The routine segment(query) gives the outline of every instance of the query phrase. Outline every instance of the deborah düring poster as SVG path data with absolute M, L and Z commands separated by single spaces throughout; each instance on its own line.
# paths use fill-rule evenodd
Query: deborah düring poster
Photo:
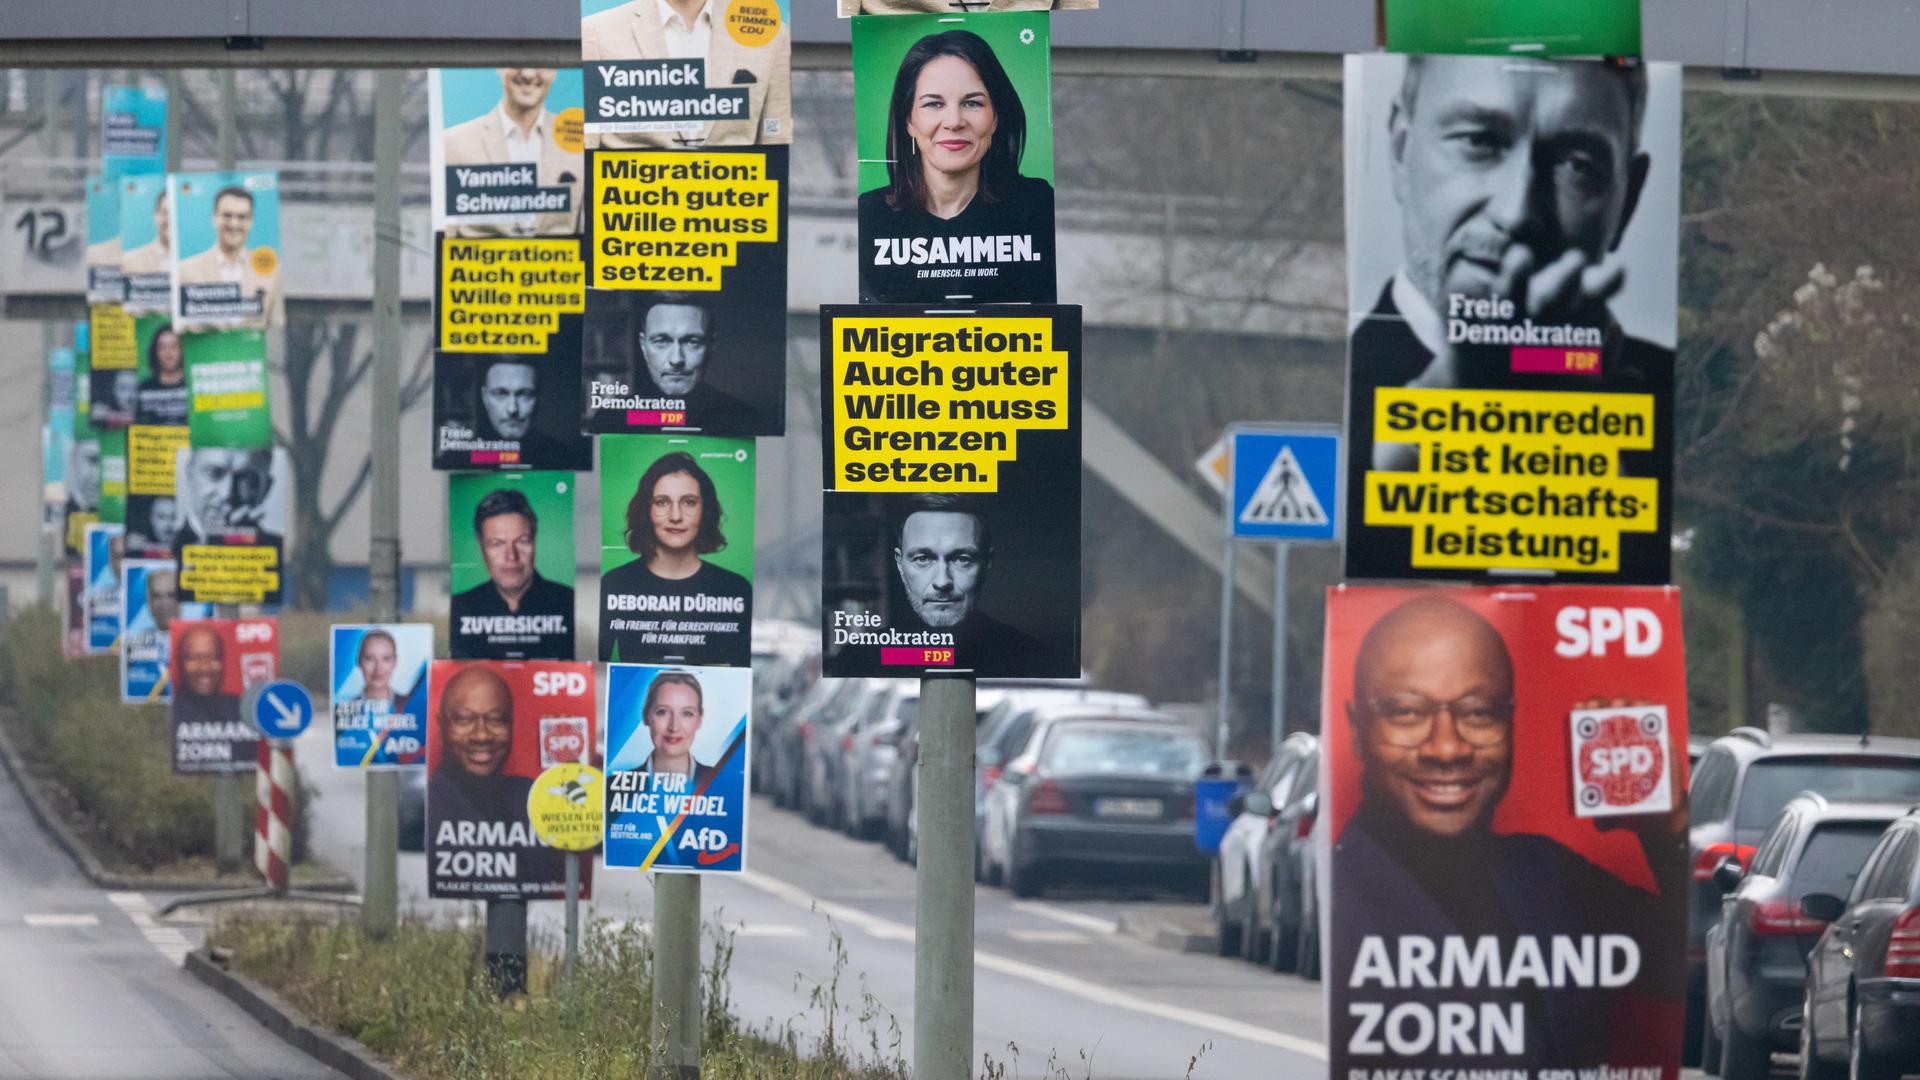
M 755 471 L 753 439 L 635 435 L 602 437 L 599 659 L 613 661 L 747 667 L 751 654 Z
M 280 204 L 277 174 L 271 171 L 169 174 L 168 194 L 175 212 L 173 235 L 175 268 L 172 311 L 176 325 L 183 329 L 247 326 L 255 328 L 284 325 L 284 299 L 281 274 Z
M 437 69 L 429 71 L 430 167 L 433 230 L 461 237 L 567 235 L 580 231 L 583 169 L 582 75 L 578 69 L 525 68 Z
M 343 769 L 424 764 L 430 665 L 433 659 L 432 626 L 424 624 L 374 624 L 370 625 L 336 625 L 331 628 L 330 669 L 330 702 L 333 724 L 335 765 Z
M 575 654 L 574 588 L 575 562 L 573 522 L 574 474 L 565 472 L 539 471 L 515 473 L 466 473 L 449 476 L 450 654 L 454 659 L 573 659 Z
M 608 738 L 604 859 L 608 868 L 684 872 L 738 872 L 745 869 L 747 839 L 748 745 L 751 669 L 615 664 L 607 668 L 606 715 Z

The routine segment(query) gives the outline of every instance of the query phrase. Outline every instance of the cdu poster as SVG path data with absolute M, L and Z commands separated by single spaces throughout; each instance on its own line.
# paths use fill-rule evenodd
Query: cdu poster
M 572 235 L 580 231 L 583 179 L 583 122 L 581 73 L 578 69 L 507 68 L 499 69 L 435 69 L 428 72 L 432 230 L 459 237 Z
M 261 329 L 285 324 L 284 297 L 282 285 L 280 199 L 277 173 L 266 172 L 170 174 L 166 191 L 174 210 L 173 249 L 174 270 L 171 311 L 175 325 L 183 330 L 243 327 Z
M 714 0 L 696 20 L 706 25 L 692 28 L 658 0 L 581 0 L 581 41 L 586 103 L 586 130 L 589 146 L 694 149 L 731 146 L 785 144 L 792 141 L 790 0 Z
M 165 173 L 121 176 L 116 183 L 121 197 L 118 212 L 121 255 L 120 266 L 124 280 L 124 306 L 128 312 L 139 314 L 171 311 L 174 256 L 172 203 Z
M 605 791 L 605 861 L 608 868 L 703 873 L 744 871 L 747 848 L 749 725 L 752 674 L 749 668 L 660 667 L 615 663 L 607 667 L 606 710 L 609 755 Z
M 119 223 L 120 195 L 116 178 L 103 175 L 88 176 L 85 183 L 87 296 L 88 304 L 119 304 L 125 299 L 125 282 L 121 268 L 121 237 Z

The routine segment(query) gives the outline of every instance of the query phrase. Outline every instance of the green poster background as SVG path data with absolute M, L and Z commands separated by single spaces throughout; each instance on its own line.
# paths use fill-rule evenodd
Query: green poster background
M 574 473 L 557 471 L 531 471 L 508 473 L 460 473 L 449 475 L 448 502 L 450 594 L 457 594 L 486 581 L 488 577 L 473 526 L 473 513 L 480 499 L 496 489 L 517 489 L 525 495 L 537 518 L 535 568 L 540 576 L 570 589 L 575 586 L 574 505 Z
M 727 546 L 701 558 L 753 581 L 753 557 L 755 534 L 755 464 L 753 439 L 668 435 L 610 435 L 600 437 L 601 473 L 601 574 L 638 559 L 624 541 L 626 510 L 646 469 L 661 456 L 680 450 L 690 454 L 713 481 L 722 510 L 720 527 Z
M 1048 11 L 995 13 L 855 16 L 852 20 L 852 59 L 855 81 L 859 192 L 864 192 L 887 185 L 886 142 L 889 101 L 900 62 L 910 46 L 924 36 L 962 28 L 979 35 L 992 48 L 1012 82 L 1026 113 L 1027 133 L 1020 173 L 1054 183 L 1054 164 L 1051 101 Z
M 99 508 L 99 522 L 109 524 L 124 524 L 126 507 L 128 467 L 126 429 L 101 430 L 98 434 L 101 462 L 101 492 Z
M 1464 53 L 1539 56 L 1639 56 L 1641 49 L 1640 0 L 1384 0 L 1387 51 L 1414 53 Z
M 260 330 L 225 330 L 181 335 L 190 392 L 195 400 L 189 416 L 190 445 L 258 449 L 272 446 L 272 433 L 265 332 Z M 205 364 L 237 360 L 251 362 L 249 388 L 257 387 L 261 403 L 254 407 L 201 410 Z
M 73 352 L 73 396 L 74 400 L 73 419 L 73 435 L 76 440 L 94 437 L 97 433 L 90 421 L 91 384 L 91 373 L 90 350 L 85 347 L 86 342 L 78 342 Z M 83 319 L 81 325 L 87 325 Z

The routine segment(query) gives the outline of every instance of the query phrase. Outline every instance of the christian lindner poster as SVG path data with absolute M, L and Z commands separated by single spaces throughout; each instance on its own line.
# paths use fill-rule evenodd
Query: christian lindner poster
M 581 44 L 586 98 L 586 130 L 590 146 L 692 148 L 790 143 L 792 138 L 789 0 L 713 0 L 687 22 L 687 16 L 658 0 L 582 0 Z
M 429 670 L 433 655 L 432 626 L 423 624 L 377 624 L 373 625 L 338 625 L 331 627 L 330 678 L 335 766 L 345 768 L 418 765 L 424 762 L 427 733 Z
M 85 583 L 83 598 L 86 615 L 86 635 L 85 650 L 88 654 L 99 655 L 111 652 L 119 643 L 121 627 L 120 566 L 119 543 L 123 527 L 115 524 L 93 524 L 86 529 L 83 568 Z
M 261 330 L 240 330 L 190 333 L 180 339 L 187 375 L 191 443 L 196 446 L 264 448 L 272 445 L 273 430 L 268 399 L 269 382 L 266 336 Z M 165 336 L 157 332 L 154 347 L 160 355 L 166 352 Z
M 750 663 L 755 493 L 754 440 L 665 435 L 661 436 L 610 436 L 601 440 L 601 577 L 598 651 L 600 660 L 746 667 Z
M 123 429 L 134 421 L 141 379 L 140 360 L 136 342 L 136 320 L 117 304 L 93 304 L 89 310 L 89 419 L 99 429 Z
M 277 174 L 269 172 L 179 173 L 168 176 L 168 195 L 175 212 L 173 234 L 175 267 L 172 312 L 175 324 L 182 329 L 280 326 L 285 320 L 280 251 L 281 241 L 280 203 Z
M 1664 583 L 1669 577 L 1679 149 L 1679 69 L 1674 66 L 1456 56 L 1405 57 L 1377 54 L 1349 58 L 1346 65 L 1347 224 L 1350 316 L 1346 573 L 1355 578 L 1515 578 L 1571 582 Z
M 926 671 L 972 671 L 976 677 L 1076 677 L 1079 670 L 1081 431 L 1081 313 L 1078 307 L 1038 307 L 1003 313 L 933 314 L 919 307 L 823 307 L 822 370 L 825 566 L 837 568 L 824 585 L 825 673 L 831 676 L 914 676 Z
M 166 704 L 172 700 L 172 684 L 169 674 L 171 627 L 175 619 L 198 620 L 212 617 L 210 605 L 180 603 L 177 594 L 178 583 L 176 565 L 169 559 L 125 559 L 121 563 L 121 591 L 124 615 L 120 654 L 120 685 L 123 704 Z
M 571 473 L 530 472 L 493 474 L 457 474 L 449 478 L 450 654 L 457 659 L 571 659 L 575 656 L 574 609 L 575 558 L 573 532 L 574 478 Z
M 117 184 L 121 199 L 118 213 L 121 253 L 120 266 L 125 282 L 125 309 L 135 313 L 170 312 L 172 303 L 173 237 L 173 215 L 166 174 L 157 173 L 119 177 Z
M 87 295 L 89 304 L 120 304 L 125 298 L 125 283 L 121 268 L 121 237 L 119 225 L 120 192 L 116 177 L 93 174 L 85 183 Z
M 860 16 L 852 22 L 858 153 L 859 295 L 863 302 L 1052 303 L 1056 297 L 1053 172 L 1048 14 L 1032 13 Z
M 428 72 L 433 230 L 457 236 L 509 236 L 568 235 L 580 232 L 583 175 L 583 121 L 581 73 L 577 69 L 507 68 L 499 69 L 435 69 Z
M 1472 53 L 1539 56 L 1638 56 L 1641 51 L 1641 10 L 1637 0 L 1384 0 L 1386 49 L 1397 53 Z
M 752 674 L 749 668 L 672 667 L 612 664 L 607 667 L 606 710 L 608 737 L 604 859 L 609 868 L 686 872 L 738 872 L 745 869 L 747 840 L 748 737 Z
M 1326 816 L 1321 865 L 1331 868 L 1325 979 L 1330 1001 L 1330 1075 L 1374 1077 L 1407 1069 L 1529 1076 L 1678 1077 L 1685 1008 L 1685 941 L 1690 881 L 1683 768 L 1687 749 L 1687 699 L 1678 592 L 1668 589 L 1588 586 L 1546 590 L 1351 588 L 1331 589 L 1327 608 L 1321 785 Z
M 557 899 L 565 896 L 565 855 L 537 839 L 526 816 L 532 781 L 546 768 L 568 762 L 591 763 L 597 705 L 592 663 L 441 661 L 432 663 L 426 800 L 429 895 L 434 898 Z M 590 882 L 582 881 L 583 898 Z
M 435 353 L 433 386 L 434 468 L 443 470 L 522 469 L 590 470 L 592 466 L 592 440 L 579 432 L 582 386 L 580 372 L 578 318 L 568 318 L 546 354 L 501 354 Z
M 191 621 L 175 617 L 171 622 L 172 712 L 175 773 L 251 772 L 255 767 L 259 731 L 240 711 L 241 698 L 247 689 L 273 681 L 277 674 L 279 649 L 275 619 L 218 619 Z
M 169 557 L 184 517 L 184 506 L 176 488 L 178 455 L 189 446 L 188 427 L 136 425 L 127 430 L 127 493 L 125 516 L 127 553 L 137 557 Z
M 215 604 L 279 603 L 283 591 L 284 550 L 292 472 L 284 450 L 194 447 L 177 450 L 175 487 L 181 514 L 172 545 L 179 568 L 182 599 Z

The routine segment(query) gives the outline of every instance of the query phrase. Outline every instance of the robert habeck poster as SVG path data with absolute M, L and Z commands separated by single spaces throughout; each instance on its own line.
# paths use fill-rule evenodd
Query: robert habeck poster
M 1638 56 L 1641 50 L 1641 3 L 1632 0 L 1385 0 L 1383 11 L 1387 50 L 1398 53 L 1471 53 L 1538 56 Z
M 118 216 L 121 249 L 120 266 L 124 282 L 124 307 L 131 313 L 171 312 L 172 304 L 174 214 L 165 173 L 121 176 L 116 183 L 121 196 Z
M 752 695 L 752 669 L 632 665 L 608 664 L 606 698 L 609 752 L 605 790 L 605 862 L 609 868 L 702 873 L 741 872 L 746 866 L 749 775 L 748 718 Z
M 786 144 L 792 142 L 789 0 L 711 0 L 710 4 L 671 0 L 582 0 L 581 46 L 585 84 L 587 141 L 589 146 L 689 148 Z
M 560 899 L 565 897 L 565 856 L 536 837 L 528 821 L 528 798 L 535 779 L 546 767 L 569 762 L 592 763 L 596 701 L 594 668 L 591 663 L 466 661 L 436 660 L 431 669 L 426 801 L 429 895 L 435 899 Z M 583 872 L 581 897 L 590 897 L 590 878 Z
M 331 626 L 329 686 L 336 768 L 375 768 L 389 766 L 416 766 L 424 764 L 428 714 L 429 668 L 433 658 L 433 627 L 423 624 L 371 624 Z
M 173 555 L 180 568 L 179 586 L 182 599 L 213 604 L 273 604 L 281 601 L 292 468 L 284 450 L 197 446 L 177 450 L 175 486 L 182 513 L 173 541 Z
M 859 296 L 867 303 L 1052 303 L 1056 298 L 1056 275 L 1048 14 L 1044 12 L 856 17 L 852 24 L 858 150 Z
M 601 566 L 598 658 L 609 661 L 744 667 L 751 663 L 756 476 L 753 440 L 698 436 L 609 436 L 601 440 Z
M 932 671 L 970 671 L 977 677 L 1074 677 L 1080 673 L 1081 310 L 1068 305 L 941 314 L 918 307 L 828 306 L 821 313 L 825 564 L 849 569 L 828 579 L 824 590 L 825 674 L 836 677 L 913 676 Z
M 280 204 L 277 174 L 269 172 L 170 173 L 166 191 L 173 210 L 173 267 L 172 314 L 175 325 L 182 330 L 237 327 L 263 328 L 285 324 L 280 248 L 281 242 Z
M 572 235 L 580 231 L 584 170 L 581 72 L 577 69 L 507 68 L 499 69 L 436 69 L 429 72 L 430 164 L 433 231 L 464 237 Z
M 1680 71 L 1672 65 L 1458 56 L 1407 57 L 1376 54 L 1346 60 L 1346 128 L 1350 339 L 1346 574 L 1355 578 L 1501 578 L 1561 582 L 1665 583 L 1670 569 L 1673 368 L 1676 316 Z
M 256 768 L 259 732 L 250 719 L 241 717 L 240 704 L 246 690 L 275 680 L 278 665 L 277 621 L 273 619 L 211 619 L 191 621 L 175 617 L 172 621 L 170 646 L 174 772 L 178 774 L 251 772 Z
M 214 612 L 210 605 L 180 603 L 177 594 L 177 570 L 171 559 L 125 559 L 121 560 L 121 592 L 124 614 L 120 653 L 120 676 L 121 702 L 128 704 L 168 704 L 172 698 L 170 671 L 171 625 L 176 620 L 198 620 L 210 618 Z
M 450 655 L 456 659 L 573 659 L 575 655 L 574 475 L 562 472 L 460 473 L 448 478 L 450 576 Z
M 1678 1078 L 1685 1013 L 1685 941 L 1690 883 L 1686 796 L 1687 698 L 1679 594 L 1672 589 L 1567 586 L 1551 588 L 1333 588 L 1327 607 L 1321 781 L 1326 819 L 1319 859 L 1330 880 L 1325 910 L 1330 1077 L 1458 1074 Z

